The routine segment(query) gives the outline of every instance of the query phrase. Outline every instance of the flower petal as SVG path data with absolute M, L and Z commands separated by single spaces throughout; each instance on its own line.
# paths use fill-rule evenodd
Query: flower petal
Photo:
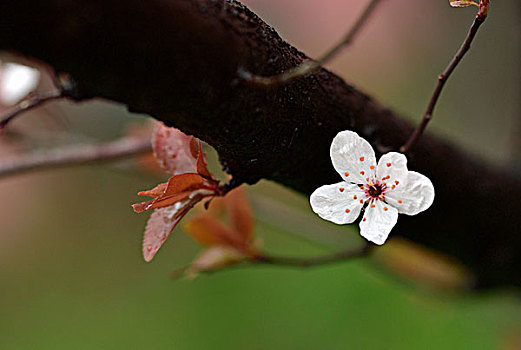
M 364 204 L 359 202 L 365 198 L 364 192 L 356 185 L 343 182 L 335 184 L 322 186 L 313 192 L 310 198 L 310 203 L 313 211 L 322 218 L 337 224 L 348 224 L 354 222 L 358 216 L 363 205 Z
M 386 240 L 390 232 L 397 222 L 398 214 L 398 210 L 389 205 L 378 200 L 366 207 L 364 217 L 360 223 L 360 234 L 366 239 L 379 245 L 382 245 Z
M 419 173 L 412 171 L 408 171 L 408 179 L 405 185 L 401 187 L 399 185 L 394 191 L 386 193 L 385 200 L 397 209 L 399 213 L 409 215 L 415 215 L 429 208 L 433 202 L 434 198 L 434 188 L 432 182 L 425 176 Z
M 374 169 L 376 165 L 376 159 L 374 151 L 370 144 L 364 139 L 359 137 L 357 133 L 350 131 L 342 131 L 336 135 L 332 142 L 330 150 L 330 154 L 334 168 L 342 177 L 346 181 L 351 183 L 360 184 L 366 183 L 368 178 L 372 181 L 376 173 Z
M 395 152 L 390 152 L 383 155 L 380 159 L 378 163 L 377 170 L 377 176 L 378 180 L 382 183 L 386 183 L 387 187 L 386 193 L 390 192 L 405 186 L 408 177 L 407 162 L 406 156 L 403 154 Z

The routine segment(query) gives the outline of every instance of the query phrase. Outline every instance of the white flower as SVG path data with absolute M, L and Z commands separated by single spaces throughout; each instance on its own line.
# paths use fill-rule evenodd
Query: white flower
M 313 192 L 310 198 L 311 207 L 320 217 L 338 224 L 345 224 L 354 223 L 365 205 L 364 214 L 359 224 L 360 228 L 360 234 L 368 240 L 380 245 L 385 242 L 391 230 L 397 222 L 398 214 L 415 215 L 429 208 L 434 200 L 434 189 L 430 180 L 423 175 L 416 172 L 407 170 L 405 155 L 395 152 L 390 152 L 382 156 L 377 165 L 375 154 L 370 144 L 356 133 L 351 131 L 341 131 L 333 140 L 330 150 L 330 154 L 334 168 L 340 174 L 344 181 L 335 184 L 322 186 Z

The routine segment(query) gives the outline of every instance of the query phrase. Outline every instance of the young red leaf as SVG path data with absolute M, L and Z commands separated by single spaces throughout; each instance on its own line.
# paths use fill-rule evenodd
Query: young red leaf
M 194 204 L 185 203 L 184 205 L 172 206 L 155 210 L 150 217 L 147 223 L 143 240 L 143 256 L 146 262 L 151 261 L 159 249 L 179 222 L 186 214 L 193 205 Z
M 247 241 L 252 238 L 254 223 L 254 216 L 244 191 L 240 186 L 226 195 L 225 200 L 227 207 L 228 216 L 229 216 L 232 227 Z
M 174 128 L 166 126 L 162 123 L 158 121 L 156 130 L 153 136 L 152 143 L 155 155 L 160 165 L 169 173 L 173 175 L 188 173 L 197 173 L 197 155 L 194 156 L 191 149 L 191 144 L 193 137 L 189 136 Z
M 139 213 L 147 210 L 159 208 L 175 204 L 177 202 L 198 194 L 204 196 L 215 194 L 217 190 L 217 185 L 208 183 L 204 178 L 197 174 L 189 173 L 191 174 L 184 174 L 176 175 L 170 178 L 167 184 L 160 184 L 151 190 L 139 192 L 138 194 L 147 196 L 156 197 L 154 200 L 145 202 L 138 203 L 133 205 L 134 210 Z M 161 194 L 159 190 L 163 190 Z
M 155 198 L 159 196 L 164 192 L 167 187 L 168 183 L 160 183 L 154 188 L 150 190 L 147 190 L 138 192 L 138 195 L 142 196 L 146 196 L 150 197 Z
M 141 213 L 148 210 L 162 208 L 175 205 L 176 203 L 181 202 L 186 200 L 190 197 L 193 192 L 189 191 L 178 193 L 174 195 L 166 197 L 159 197 L 151 201 L 149 201 L 133 204 L 133 208 L 136 213 Z
M 214 246 L 199 254 L 188 269 L 184 272 L 188 276 L 194 276 L 201 272 L 218 270 L 228 266 L 236 264 L 244 260 L 247 257 L 240 252 L 230 247 L 224 246 Z
M 220 245 L 231 246 L 238 250 L 244 250 L 245 246 L 244 241 L 238 233 L 222 224 L 219 220 L 205 213 L 203 213 L 186 221 L 183 227 L 185 231 L 195 240 L 200 244 L 208 246 Z
M 204 177 L 210 181 L 214 182 L 218 182 L 209 171 L 207 167 L 207 163 L 206 156 L 202 150 L 202 148 L 199 140 L 197 140 L 198 147 L 197 162 L 197 173 Z
M 151 190 L 141 191 L 138 195 L 152 197 L 152 200 L 134 204 L 134 211 L 140 213 L 148 210 L 155 209 L 147 224 L 143 244 L 143 254 L 146 261 L 150 261 L 166 239 L 184 215 L 196 204 L 204 198 L 222 195 L 222 190 L 219 186 L 219 182 L 211 175 L 207 168 L 206 159 L 199 140 L 186 135 L 174 128 L 166 127 L 163 123 L 158 123 L 153 138 L 154 153 L 160 165 L 168 172 L 174 175 L 165 183 L 161 183 Z M 231 233 L 222 233 L 222 239 L 229 241 L 235 233 L 230 229 Z M 234 244 L 239 245 L 240 235 L 235 238 Z

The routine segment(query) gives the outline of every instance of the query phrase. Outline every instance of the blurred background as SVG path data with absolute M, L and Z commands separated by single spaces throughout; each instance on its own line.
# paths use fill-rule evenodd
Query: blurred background
M 165 180 L 167 176 L 143 168 L 140 161 L 130 160 L 123 162 L 26 174 L 0 179 L 0 349 L 466 349 L 521 349 L 521 304 L 517 290 L 496 290 L 475 294 L 465 290 L 472 278 L 454 262 L 393 238 L 374 257 L 305 270 L 261 266 L 228 270 L 190 280 L 171 280 L 169 273 L 188 264 L 201 249 L 178 227 L 151 263 L 143 262 L 140 243 L 148 214 L 134 214 L 130 206 L 141 199 L 135 194 Z M 438 76 L 463 40 L 477 8 L 452 9 L 446 0 L 431 1 L 386 0 L 352 45 L 328 67 L 354 85 L 417 122 L 421 117 Z M 444 136 L 493 165 L 519 171 L 521 71 L 521 5 L 516 0 L 492 1 L 489 17 L 479 32 L 471 50 L 446 86 L 428 130 Z M 134 123 L 145 123 L 147 116 L 129 115 L 122 106 L 101 102 L 82 103 L 52 102 L 15 120 L 0 138 L 0 157 L 7 158 L 26 150 L 113 139 L 124 134 Z M 307 199 L 272 183 L 264 182 L 246 189 L 256 214 L 256 235 L 263 239 L 266 251 L 292 256 L 324 254 L 360 243 L 357 226 L 340 227 L 320 221 L 309 209 Z M 248 0 L 243 2 L 274 27 L 281 36 L 311 57 L 318 57 L 340 39 L 365 6 L 366 0 Z M 38 90 L 49 90 L 51 82 L 43 73 Z M 219 169 L 215 154 L 210 150 L 212 169 Z

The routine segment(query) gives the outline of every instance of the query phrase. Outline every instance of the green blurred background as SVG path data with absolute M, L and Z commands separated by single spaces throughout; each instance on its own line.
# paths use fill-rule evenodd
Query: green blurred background
M 141 238 L 148 214 L 134 214 L 129 206 L 140 199 L 135 194 L 165 179 L 139 170 L 132 161 L 113 164 L 22 175 L 0 181 L 0 349 L 385 349 L 521 349 L 521 304 L 516 291 L 490 291 L 480 294 L 436 292 L 402 281 L 367 259 L 302 271 L 276 267 L 258 267 L 234 269 L 189 280 L 171 280 L 168 273 L 190 262 L 200 249 L 179 227 L 150 264 L 141 259 Z M 386 0 L 352 47 L 328 67 L 386 104 L 418 121 L 424 109 L 436 79 L 465 36 L 476 9 L 451 9 L 445 0 L 430 1 Z M 519 163 L 520 33 L 521 6 L 518 1 L 493 1 L 489 19 L 483 26 L 472 49 L 447 85 L 430 128 L 491 162 L 491 166 L 514 166 Z M 290 255 L 324 254 L 360 241 L 356 227 L 341 227 L 321 222 L 308 208 L 306 199 L 274 184 L 262 183 L 247 189 L 257 214 L 257 235 L 263 238 L 265 250 Z M 318 56 L 340 38 L 366 2 L 352 0 L 250 0 L 244 2 L 276 28 L 283 37 L 311 56 Z M 37 145 L 67 139 L 111 139 L 122 133 L 130 122 L 143 121 L 143 116 L 129 116 L 122 107 L 99 102 L 76 105 L 59 102 L 19 119 L 12 128 Z M 8 154 L 10 149 L 3 145 L 0 154 Z

